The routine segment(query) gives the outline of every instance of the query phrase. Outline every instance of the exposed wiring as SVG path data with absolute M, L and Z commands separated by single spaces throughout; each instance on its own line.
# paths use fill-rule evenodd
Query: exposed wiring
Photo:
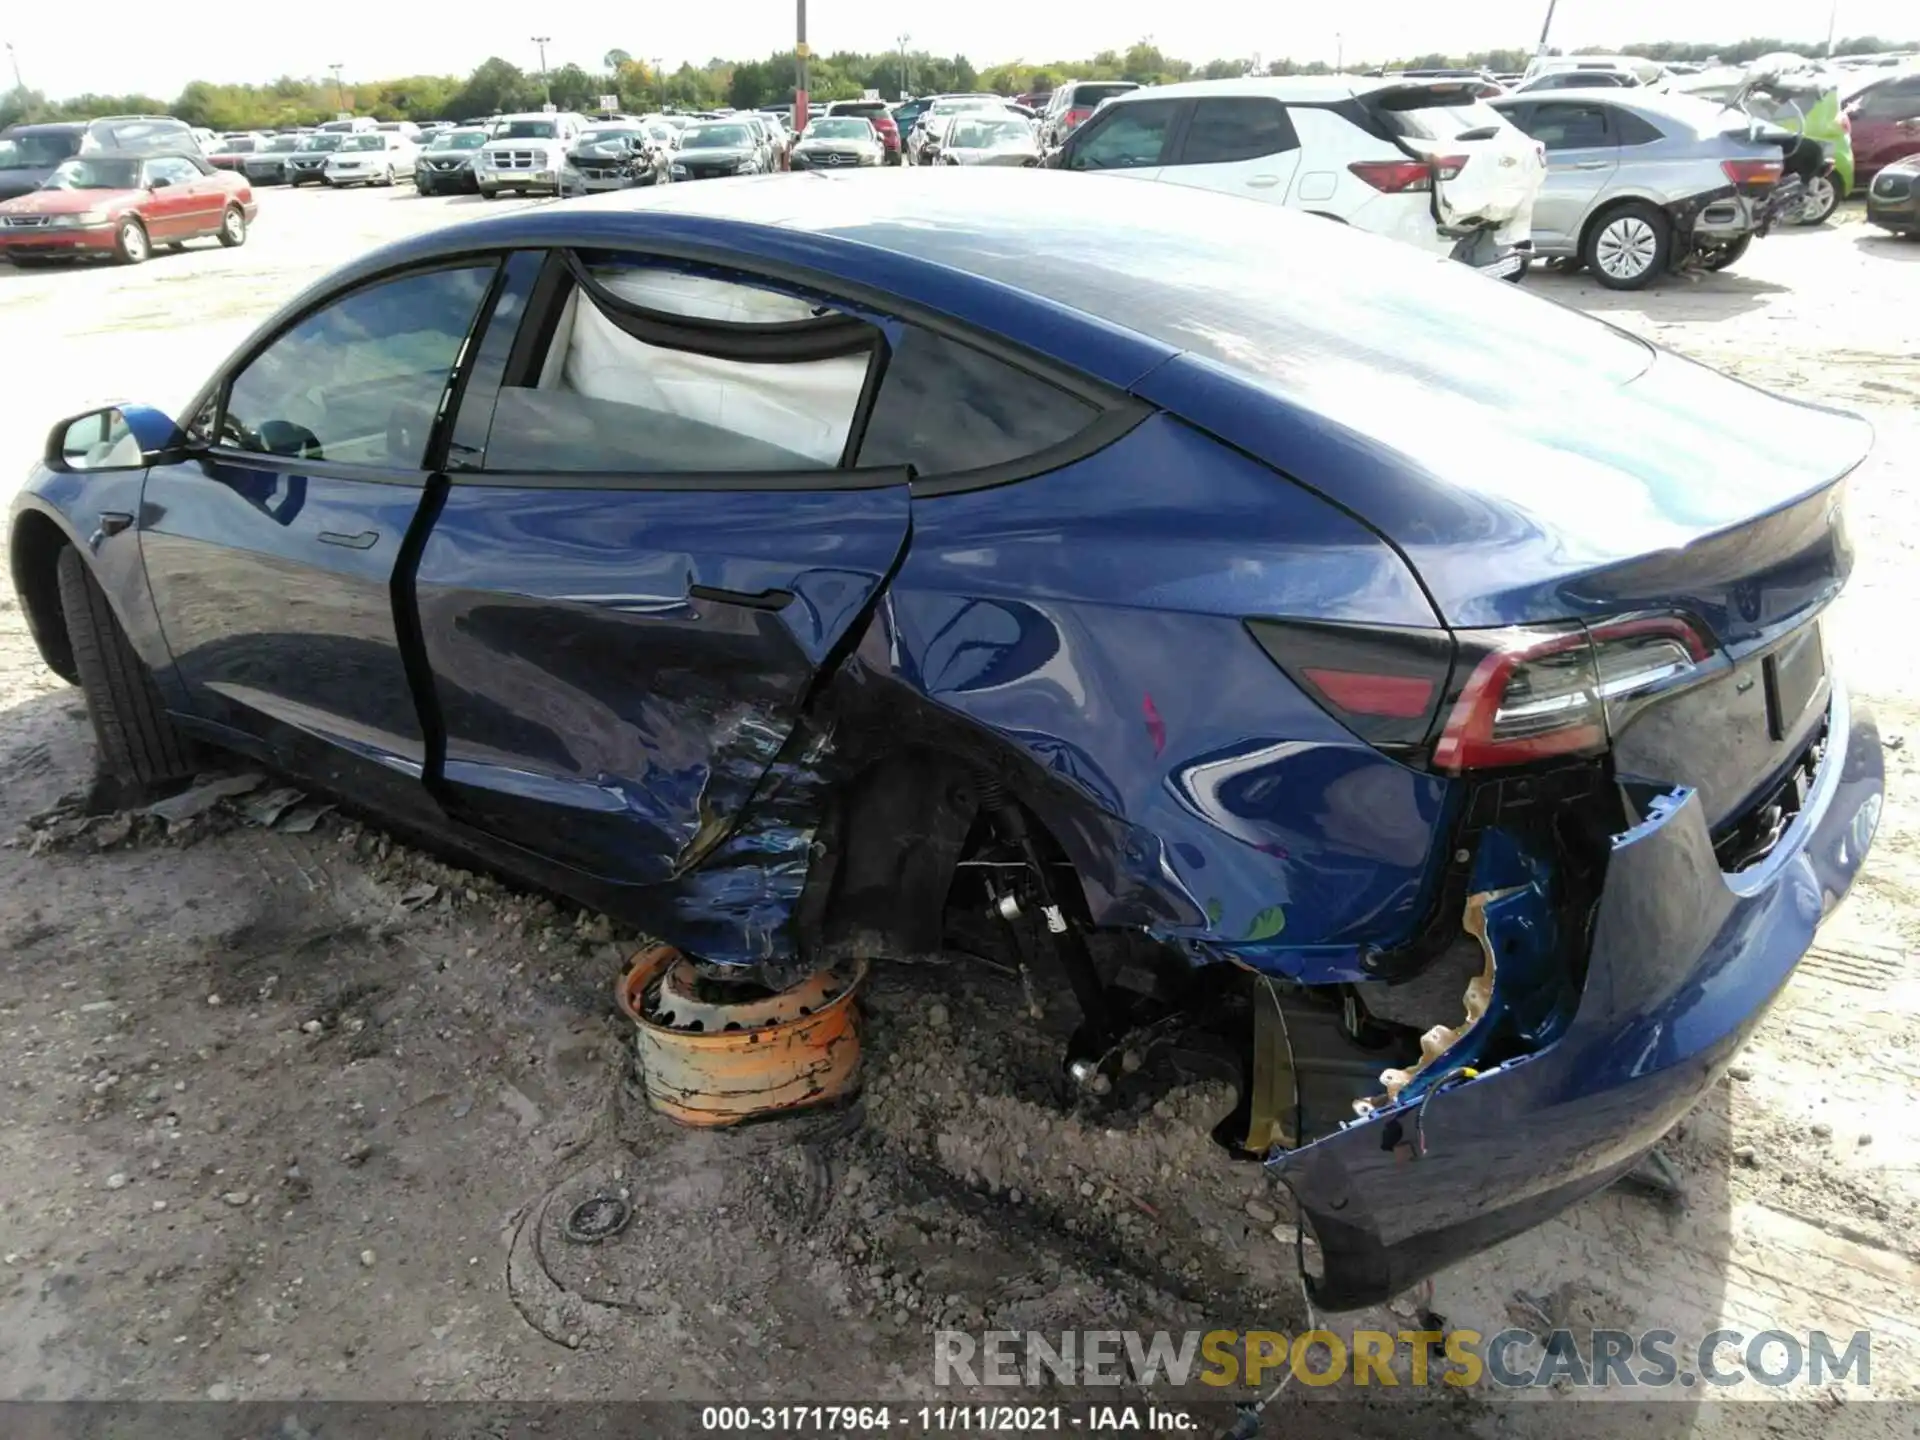
M 1428 1088 L 1416 1111 L 1415 1136 L 1415 1158 L 1423 1157 L 1428 1153 L 1424 1133 L 1424 1123 L 1427 1107 L 1436 1095 L 1456 1084 L 1479 1078 L 1480 1072 L 1474 1067 L 1464 1067 L 1441 1078 Z

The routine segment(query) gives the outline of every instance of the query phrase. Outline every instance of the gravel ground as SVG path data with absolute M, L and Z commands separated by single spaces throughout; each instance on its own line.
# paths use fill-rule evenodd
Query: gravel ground
M 1227 1092 L 1202 1077 L 1173 1077 L 1093 1112 L 1060 1089 L 1057 1034 L 1025 1017 L 1017 982 L 981 963 L 876 972 L 869 999 L 867 1099 L 856 1113 L 715 1135 L 676 1130 L 635 1100 L 609 991 L 634 937 L 546 900 L 423 857 L 350 819 L 256 789 L 186 823 L 77 816 L 92 754 L 81 697 L 41 669 L 10 592 L 0 589 L 0 1068 L 0 1398 L 934 1398 L 930 1329 L 1295 1327 L 1303 1320 L 1286 1198 L 1209 1141 Z M 1761 383 L 1870 414 L 1881 437 L 1852 494 L 1859 569 L 1834 625 L 1840 659 L 1890 736 L 1888 807 L 1868 870 L 1730 1077 L 1676 1132 L 1669 1151 L 1689 1191 L 1684 1211 L 1615 1191 L 1438 1278 L 1431 1292 L 1336 1327 L 1411 1329 L 1422 1308 L 1485 1333 L 1539 1321 L 1677 1330 L 1874 1330 L 1872 1395 L 1920 1397 L 1917 1090 L 1920 1086 L 1920 786 L 1905 738 L 1920 729 L 1920 652 L 1907 633 L 1920 596 L 1914 456 L 1920 453 L 1920 246 L 1881 239 L 1845 210 L 1835 225 L 1758 244 L 1737 270 L 1626 296 L 1563 277 L 1533 276 L 1535 289 Z M 0 354 L 8 419 L 0 473 L 20 475 L 53 417 L 119 397 L 177 406 L 216 360 L 289 293 L 359 247 L 478 208 L 395 193 L 268 192 L 252 243 L 236 253 L 201 247 L 130 270 L 0 273 L 0 326 L 35 340 Z M 567 1245 L 559 1221 L 576 1200 L 612 1189 L 633 1195 L 640 1218 L 616 1243 Z M 1746 1408 L 1670 1405 L 1649 1425 L 1751 1434 Z M 1493 1435 L 1539 1423 L 1476 1396 L 1452 1396 L 1457 1427 Z M 1812 1435 L 1833 1422 L 1835 1401 L 1769 1410 L 1769 1432 Z M 1401 1433 L 1397 1415 L 1346 1405 L 1346 1433 Z M 1853 1392 L 1851 1418 L 1903 1434 Z

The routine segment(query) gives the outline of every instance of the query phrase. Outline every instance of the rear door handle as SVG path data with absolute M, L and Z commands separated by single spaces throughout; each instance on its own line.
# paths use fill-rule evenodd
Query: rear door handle
M 1604 160 L 1588 160 L 1575 163 L 1575 168 L 1581 170 L 1598 170 L 1610 168 L 1615 162 Z
M 370 549 L 379 540 L 379 532 L 372 530 L 368 530 L 349 535 L 341 532 L 327 531 L 319 531 L 318 538 L 322 543 L 360 550 Z
M 1271 188 L 1279 183 L 1281 177 L 1274 175 L 1258 175 L 1250 178 L 1247 182 L 1250 188 Z
M 773 612 L 784 609 L 794 598 L 791 592 L 774 587 L 756 592 L 745 592 L 693 583 L 688 590 L 691 598 Z

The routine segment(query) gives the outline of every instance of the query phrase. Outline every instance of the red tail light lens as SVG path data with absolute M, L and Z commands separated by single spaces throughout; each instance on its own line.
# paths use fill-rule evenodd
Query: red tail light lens
M 1743 191 L 1763 191 L 1769 189 L 1779 181 L 1784 170 L 1781 161 L 1754 159 L 1730 159 L 1722 162 L 1720 166 L 1730 182 Z
M 1435 768 L 1452 773 L 1516 765 L 1562 756 L 1597 753 L 1607 747 L 1609 713 L 1620 702 L 1687 675 L 1710 659 L 1711 649 L 1690 623 L 1674 615 L 1626 616 L 1589 627 L 1527 628 L 1461 637 L 1463 663 L 1473 658 L 1466 647 L 1478 652 L 1433 751 Z
M 1637 613 L 1594 623 L 1461 632 L 1309 621 L 1248 619 L 1249 633 L 1301 689 L 1357 736 L 1386 751 L 1424 752 L 1431 741 L 1433 768 L 1450 773 L 1510 767 L 1566 756 L 1595 754 L 1607 748 L 1610 735 L 1641 703 L 1712 662 L 1713 650 L 1692 623 L 1677 614 Z
M 1468 162 L 1469 156 L 1434 156 L 1424 161 L 1410 159 L 1353 162 L 1348 166 L 1351 172 L 1374 188 L 1384 193 L 1421 193 L 1430 191 L 1435 180 L 1448 181 L 1457 177 Z
M 1093 114 L 1093 109 L 1089 107 L 1074 107 L 1065 112 L 1064 125 L 1067 130 L 1075 129 Z

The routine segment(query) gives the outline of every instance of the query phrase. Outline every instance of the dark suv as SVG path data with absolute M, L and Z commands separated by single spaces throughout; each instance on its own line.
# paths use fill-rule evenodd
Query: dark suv
M 0 131 L 0 201 L 35 191 L 61 162 L 77 154 L 99 151 L 178 152 L 199 155 L 201 150 L 185 122 L 168 116 L 125 115 L 104 117 L 88 121 L 17 124 Z

